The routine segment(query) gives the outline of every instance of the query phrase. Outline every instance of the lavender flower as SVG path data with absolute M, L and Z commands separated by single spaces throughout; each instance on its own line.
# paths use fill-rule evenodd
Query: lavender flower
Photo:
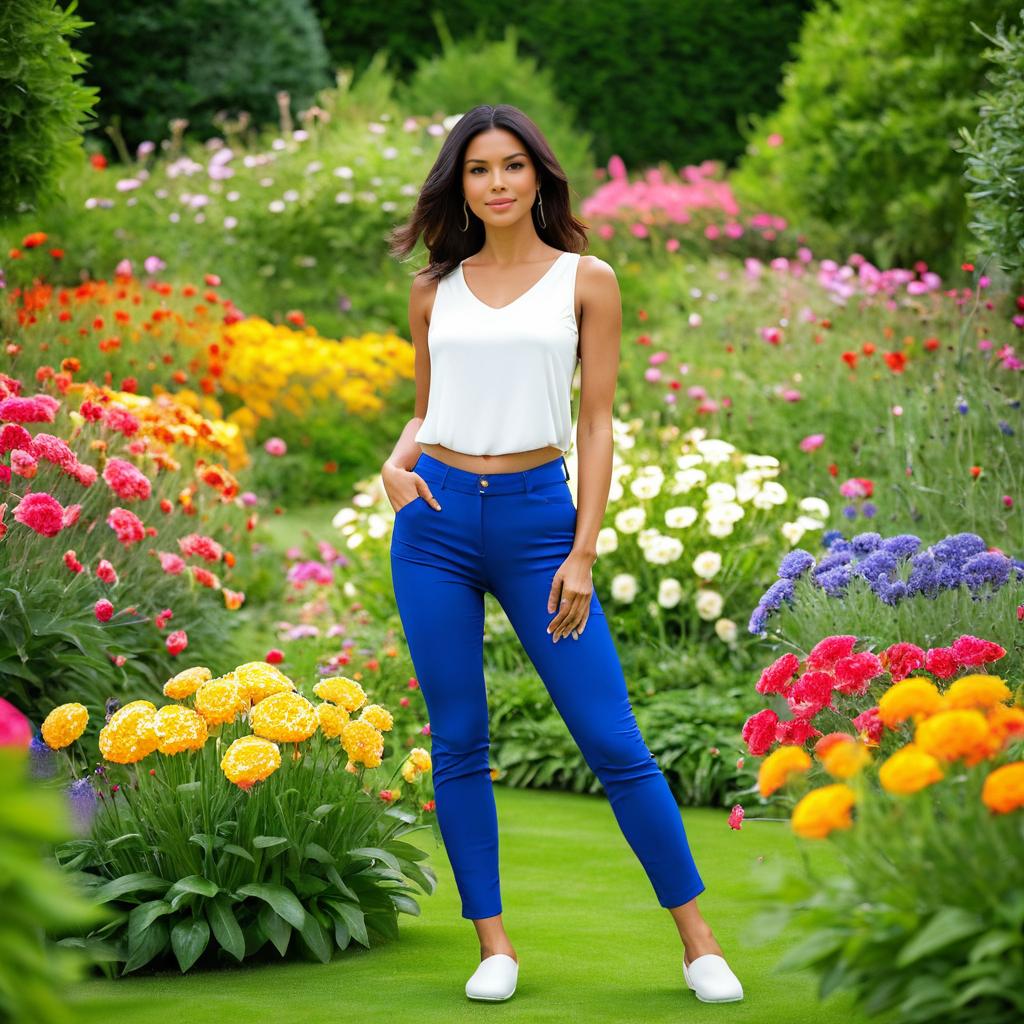
M 921 546 L 921 540 L 917 536 L 909 534 L 903 534 L 884 539 L 881 544 L 881 548 L 899 558 L 909 557 L 915 554 Z
M 861 512 L 865 518 L 873 518 L 877 512 L 877 506 L 871 502 L 865 502 L 862 506 Z
M 992 552 L 985 552 L 973 556 L 965 562 L 962 568 L 962 580 L 973 590 L 990 582 L 995 589 L 1003 586 L 1009 580 L 1010 570 L 1010 560 L 1003 555 Z
M 781 578 L 796 579 L 815 565 L 815 559 L 811 553 L 803 549 L 797 548 L 788 553 L 783 559 L 776 574 Z
M 33 736 L 29 748 L 30 762 L 29 769 L 31 777 L 39 779 L 52 777 L 56 772 L 57 768 L 55 751 L 51 748 L 38 736 Z
M 852 577 L 852 573 L 848 566 L 838 566 L 822 574 L 817 579 L 817 583 L 829 597 L 842 597 Z
M 822 544 L 826 549 L 831 549 L 833 544 L 844 539 L 841 531 L 833 529 L 825 532 L 822 537 Z
M 852 546 L 854 553 L 859 556 L 863 556 L 871 553 L 878 547 L 882 539 L 880 535 L 876 532 L 864 532 L 854 536 L 850 542 Z
M 972 533 L 962 533 L 949 536 L 938 542 L 930 549 L 938 560 L 961 564 L 973 555 L 986 551 L 986 545 L 980 536 Z
M 767 632 L 766 626 L 768 615 L 768 611 L 762 604 L 758 604 L 751 616 L 748 625 L 748 631 L 752 634 L 761 636 L 765 636 Z
M 772 584 L 761 597 L 760 604 L 764 606 L 766 610 L 773 611 L 779 608 L 784 600 L 791 601 L 795 590 L 795 585 L 792 579 L 779 579 Z
M 875 585 L 879 579 L 886 578 L 887 582 L 889 575 L 895 572 L 898 562 L 897 558 L 890 553 L 883 550 L 877 550 L 858 562 L 853 571 L 864 577 L 870 584 Z
M 96 811 L 97 795 L 91 783 L 89 778 L 82 778 L 71 783 L 66 789 L 73 820 L 76 827 L 80 833 L 87 833 L 90 829 Z
M 855 519 L 857 515 L 857 510 L 855 506 L 851 505 L 847 505 L 842 510 L 842 514 L 848 519 Z

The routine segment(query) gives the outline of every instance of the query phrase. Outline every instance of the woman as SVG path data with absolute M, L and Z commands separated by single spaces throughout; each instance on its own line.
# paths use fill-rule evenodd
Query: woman
M 394 255 L 407 256 L 422 233 L 431 261 L 413 282 L 408 306 L 417 384 L 415 412 L 381 471 L 396 517 L 390 550 L 396 602 L 430 720 L 436 813 L 466 917 L 475 923 L 482 959 L 465 987 L 470 999 L 503 1000 L 515 992 L 519 960 L 502 923 L 496 811 L 488 758 L 489 732 L 482 653 L 485 591 L 498 599 L 590 767 L 600 779 L 624 835 L 647 873 L 660 903 L 672 913 L 684 945 L 683 978 L 704 1002 L 736 1001 L 744 994 L 695 902 L 704 887 L 691 855 L 677 805 L 637 726 L 617 653 L 591 575 L 606 504 L 612 469 L 612 407 L 619 357 L 621 307 L 615 271 L 603 260 L 577 253 L 586 243 L 585 227 L 571 215 L 566 177 L 537 127 L 516 107 L 480 105 L 460 118 L 443 145 L 407 224 L 393 234 Z M 582 364 L 577 439 L 579 473 L 578 508 L 574 507 L 564 455 L 571 441 L 571 383 L 578 359 Z

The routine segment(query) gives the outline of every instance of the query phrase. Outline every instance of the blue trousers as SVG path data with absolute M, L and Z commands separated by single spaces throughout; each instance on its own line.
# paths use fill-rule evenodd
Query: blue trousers
M 644 868 L 662 907 L 683 905 L 704 890 L 688 844 L 678 805 L 636 722 L 619 658 L 596 590 L 592 593 L 589 616 L 579 640 L 570 635 L 555 642 L 545 629 L 556 614 L 546 610 L 554 574 L 573 546 L 576 516 L 565 463 L 561 457 L 525 471 L 483 474 L 461 470 L 422 452 L 414 467 L 442 507 L 437 511 L 419 496 L 397 510 L 389 555 L 396 603 L 429 717 L 436 816 L 461 899 L 463 918 L 484 919 L 502 913 L 498 857 L 498 824 L 489 763 L 489 724 L 483 664 L 484 594 L 489 591 L 501 605 L 585 759 L 602 784 L 624 836 Z

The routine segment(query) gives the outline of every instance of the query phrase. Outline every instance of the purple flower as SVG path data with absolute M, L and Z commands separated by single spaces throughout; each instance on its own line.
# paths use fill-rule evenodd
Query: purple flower
M 803 549 L 798 548 L 791 551 L 782 559 L 777 574 L 781 578 L 796 579 L 815 565 L 815 560 L 811 553 Z
M 881 542 L 881 536 L 876 532 L 864 532 L 851 537 L 851 543 L 854 553 L 859 556 L 867 555 L 875 550 Z
M 862 513 L 865 518 L 873 518 L 877 512 L 877 506 L 871 502 L 864 502 L 861 509 Z
M 962 579 L 972 590 L 989 583 L 996 588 L 1002 587 L 1009 579 L 1011 561 L 1004 556 L 993 552 L 985 552 L 973 556 L 965 562 L 962 568 Z
M 30 777 L 39 779 L 52 777 L 57 771 L 56 759 L 56 752 L 51 748 L 38 736 L 33 736 L 29 747 L 30 761 Z
M 315 560 L 309 561 L 297 562 L 290 567 L 287 574 L 287 579 L 289 583 L 300 585 L 310 581 L 321 585 L 330 585 L 334 581 L 333 570 L 328 566 Z
M 88 833 L 96 811 L 97 795 L 88 777 L 72 782 L 65 790 L 68 798 L 74 824 L 80 833 Z
M 846 566 L 837 566 L 818 576 L 816 582 L 829 597 L 843 597 L 852 576 L 850 568 Z
M 855 519 L 857 515 L 857 510 L 855 506 L 851 505 L 847 505 L 842 510 L 842 514 L 848 519 Z
M 854 571 L 869 581 L 873 586 L 879 579 L 886 578 L 897 569 L 897 560 L 895 556 L 883 550 L 876 550 L 865 558 L 861 559 L 857 564 Z
M 762 604 L 758 604 L 751 616 L 748 625 L 748 632 L 757 635 L 762 636 L 766 635 L 767 627 L 768 610 Z
M 831 549 L 834 543 L 844 539 L 841 531 L 833 529 L 825 532 L 822 537 L 822 544 L 826 549 Z
M 910 557 L 917 552 L 921 544 L 920 538 L 910 534 L 901 534 L 886 539 L 881 543 L 881 548 L 899 558 Z
M 1000 420 L 998 423 L 999 428 L 1002 433 L 1007 436 L 1014 436 L 1014 429 L 1004 420 Z
M 972 533 L 961 533 L 948 536 L 930 547 L 937 560 L 961 564 L 973 555 L 986 551 L 986 545 L 980 536 Z
M 791 601 L 795 590 L 795 585 L 792 579 L 778 579 L 765 592 L 760 601 L 767 611 L 773 611 L 779 608 L 783 601 Z
M 902 580 L 897 580 L 890 583 L 882 583 L 876 592 L 882 601 L 888 605 L 895 605 L 908 594 L 908 589 L 906 584 Z

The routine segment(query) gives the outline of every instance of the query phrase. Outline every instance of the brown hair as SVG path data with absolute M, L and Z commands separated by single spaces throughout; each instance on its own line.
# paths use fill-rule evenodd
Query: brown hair
M 572 216 L 567 177 L 537 125 L 518 108 L 507 104 L 490 105 L 482 104 L 471 109 L 460 118 L 449 133 L 419 193 L 417 201 L 406 223 L 392 230 L 389 237 L 389 252 L 396 257 L 405 257 L 411 252 L 421 234 L 429 253 L 429 265 L 422 273 L 430 279 L 438 279 L 456 268 L 460 261 L 479 251 L 485 239 L 484 222 L 470 210 L 468 229 L 460 230 L 465 217 L 463 208 L 462 171 L 464 156 L 470 140 L 481 132 L 494 128 L 505 129 L 518 137 L 537 168 L 545 225 L 539 224 L 536 203 L 532 206 L 534 225 L 539 237 L 549 244 L 564 251 L 581 252 L 587 245 L 586 225 Z

